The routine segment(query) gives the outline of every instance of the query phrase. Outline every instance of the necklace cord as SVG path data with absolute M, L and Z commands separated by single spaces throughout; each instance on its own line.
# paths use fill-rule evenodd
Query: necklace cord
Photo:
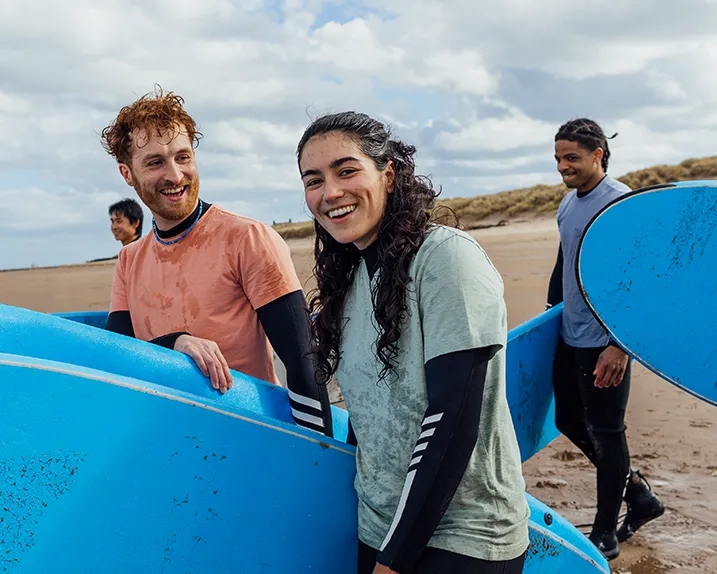
M 154 218 L 152 220 L 152 227 L 155 238 L 159 243 L 166 245 L 170 245 L 174 244 L 178 242 L 182 239 L 191 231 L 198 221 L 202 213 L 203 205 L 200 199 L 199 205 L 199 209 L 197 215 L 192 223 L 188 229 L 183 232 L 180 236 L 172 240 L 164 240 L 159 237 L 156 225 Z

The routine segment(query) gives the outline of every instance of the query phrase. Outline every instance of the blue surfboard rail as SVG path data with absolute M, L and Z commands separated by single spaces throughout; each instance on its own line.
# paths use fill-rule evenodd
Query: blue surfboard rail
M 104 329 L 106 325 L 108 317 L 108 311 L 86 311 L 84 312 L 73 312 L 57 313 L 54 315 L 76 322 L 99 328 Z
M 294 425 L 286 389 L 232 370 L 233 388 L 223 395 L 211 388 L 207 380 L 189 357 L 180 353 L 92 326 L 91 321 L 101 322 L 97 313 L 90 314 L 87 321 L 81 313 L 69 315 L 70 321 L 64 319 L 65 314 L 56 316 L 0 304 L 0 352 L 27 356 L 66 363 L 135 378 L 214 400 L 225 409 L 246 409 Z M 345 442 L 348 432 L 348 418 L 345 410 L 333 407 L 334 435 L 337 440 Z
M 254 397 L 228 410 L 215 399 L 95 369 L 54 361 L 0 353 L 0 489 L 4 501 L 0 512 L 0 565 L 6 573 L 36 574 L 54 571 L 82 571 L 113 574 L 131 571 L 214 573 L 220 571 L 330 574 L 355 571 L 356 533 L 355 467 L 352 448 L 259 412 Z M 525 574 L 570 571 L 575 574 L 609 573 L 607 562 L 585 536 L 548 507 L 526 493 L 530 511 L 530 543 Z
M 552 388 L 552 361 L 558 338 L 563 307 L 561 303 L 511 330 L 508 334 L 508 347 L 506 355 L 507 398 L 514 424 L 523 463 L 555 439 L 559 434 L 554 422 L 554 402 Z M 107 312 L 60 313 L 59 317 L 86 325 L 103 328 L 107 318 Z M 336 414 L 340 418 L 339 437 L 346 437 L 348 424 L 345 419 L 345 410 Z M 117 371 L 115 367 L 104 366 L 106 370 L 133 375 L 136 369 Z M 143 353 L 151 353 L 145 344 L 131 347 Z M 61 355 L 56 354 L 51 357 L 44 354 L 39 356 L 61 360 Z M 29 317 L 25 320 L 41 321 L 41 317 Z M 99 366 L 95 363 L 78 362 L 90 366 Z M 124 345 L 124 337 L 115 343 Z M 83 360 L 75 355 L 73 362 Z M 0 306 L 0 323 L 2 320 L 2 310 Z M 0 351 L 4 347 L 0 338 Z
M 717 406 L 717 304 L 717 180 L 677 182 L 643 188 L 630 192 L 610 203 L 593 218 L 587 226 L 578 250 L 576 273 L 583 296 L 597 319 L 621 347 L 640 363 L 663 379 L 708 403 Z

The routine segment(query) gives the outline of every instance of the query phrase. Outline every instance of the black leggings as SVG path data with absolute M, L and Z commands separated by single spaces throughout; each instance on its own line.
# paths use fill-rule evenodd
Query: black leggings
M 577 348 L 569 346 L 560 338 L 556 352 L 554 366 L 554 384 L 556 423 L 558 430 L 580 449 L 597 469 L 597 512 L 593 528 L 599 532 L 615 532 L 629 469 L 629 452 L 625 434 L 624 418 L 630 390 L 630 364 L 628 364 L 623 380 L 617 387 L 599 388 L 594 386 L 594 372 L 599 356 L 605 348 Z
M 512 560 L 504 561 L 487 561 L 438 549 L 427 547 L 422 553 L 415 568 L 409 573 L 402 572 L 399 574 L 522 574 L 526 554 Z M 358 574 L 372 574 L 376 564 L 377 551 L 359 540 L 358 563 Z

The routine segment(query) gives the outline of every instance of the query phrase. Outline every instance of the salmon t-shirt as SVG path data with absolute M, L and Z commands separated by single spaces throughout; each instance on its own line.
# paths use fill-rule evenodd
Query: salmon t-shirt
M 187 331 L 194 336 L 215 341 L 231 368 L 265 381 L 279 384 L 275 371 L 271 347 L 255 310 L 278 298 L 301 289 L 288 246 L 274 229 L 264 223 L 229 212 L 213 204 L 185 237 L 173 245 L 160 244 L 151 233 L 122 249 L 118 255 L 109 312 L 129 310 L 136 338 L 147 341 L 171 332 Z

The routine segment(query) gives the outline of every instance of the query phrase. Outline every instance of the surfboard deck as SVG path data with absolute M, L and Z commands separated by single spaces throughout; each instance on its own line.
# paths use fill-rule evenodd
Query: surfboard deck
M 299 574 L 355 573 L 357 547 L 354 448 L 260 413 L 251 397 L 246 408 L 223 409 L 214 399 L 86 367 L 16 355 L 0 354 L 0 553 L 0 571 L 9 573 L 86 572 L 114 574 L 135 572 L 212 574 L 216 572 Z M 530 543 L 525 574 L 569 571 L 575 574 L 609 573 L 607 562 L 584 536 L 558 514 L 527 494 L 530 511 Z
M 562 304 L 540 314 L 509 332 L 506 358 L 507 396 L 523 461 L 527 460 L 558 436 L 554 421 L 554 403 L 552 387 L 552 362 L 559 334 Z M 141 371 L 143 378 L 171 386 L 166 377 L 155 379 L 150 365 L 146 364 L 148 359 L 154 363 L 159 357 L 151 353 L 155 346 L 106 333 L 101 338 L 94 330 L 73 329 L 44 315 L 13 308 L 4 309 L 0 305 L 0 325 L 7 315 L 23 316 L 22 324 L 17 327 L 27 334 L 27 339 L 33 340 L 31 334 L 39 328 L 47 338 L 52 331 L 52 344 L 41 350 L 31 343 L 8 345 L 0 332 L 0 351 L 13 352 L 55 360 L 59 360 L 133 376 Z M 81 324 L 103 328 L 108 314 L 99 312 L 57 314 L 62 318 Z M 340 419 L 340 437 L 345 438 L 347 431 L 344 412 L 337 412 Z M 71 350 L 63 342 L 70 332 L 75 341 Z M 95 354 L 89 350 L 101 348 L 102 362 L 94 360 Z M 163 362 L 170 355 L 177 355 L 171 351 L 161 354 Z M 228 395 L 236 394 L 233 389 Z
M 523 463 L 541 450 L 551 442 L 560 434 L 555 425 L 555 407 L 552 383 L 553 377 L 553 360 L 559 336 L 563 307 L 561 303 L 509 331 L 506 358 L 506 392 L 511 415 L 521 451 Z
M 579 285 L 587 303 L 599 321 L 626 352 L 663 379 L 706 402 L 717 405 L 717 180 L 681 182 L 645 188 L 626 194 L 609 204 L 590 221 L 578 250 L 576 269 Z
M 133 379 L 71 365 L 2 354 L 0 368 L 0 572 L 15 573 L 84 572 L 116 574 L 128 572 L 199 573 L 232 572 L 329 573 L 356 561 L 356 509 L 353 479 L 355 472 L 354 449 L 315 433 L 248 411 L 220 409 L 213 401 Z

